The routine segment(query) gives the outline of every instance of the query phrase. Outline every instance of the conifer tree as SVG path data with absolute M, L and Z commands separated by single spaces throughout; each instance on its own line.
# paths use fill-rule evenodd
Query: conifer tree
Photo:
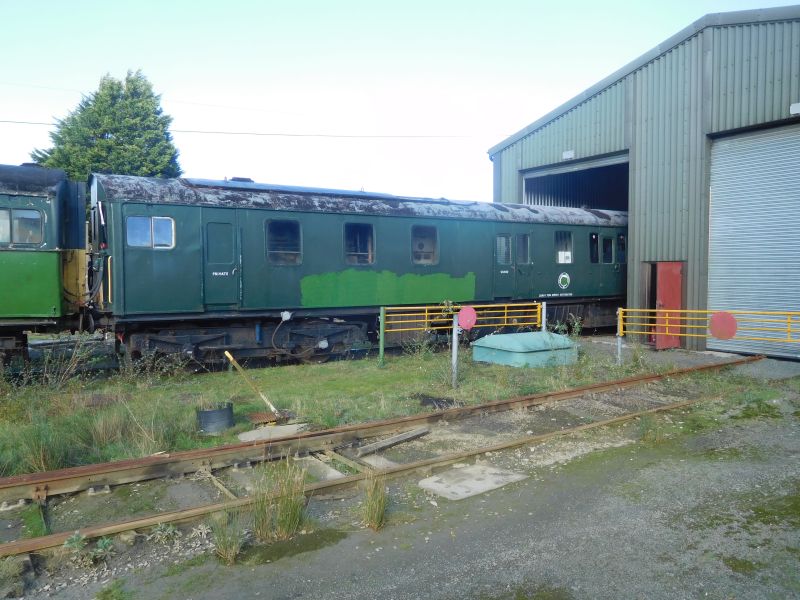
M 79 181 L 86 180 L 90 172 L 97 172 L 169 178 L 179 176 L 182 172 L 178 162 L 178 153 L 168 129 L 173 118 L 163 113 L 158 95 L 154 94 L 151 84 L 139 70 L 128 72 L 123 82 L 108 75 L 103 77 L 96 92 L 82 99 L 78 106 L 66 118 L 58 120 L 56 129 L 50 135 L 54 147 L 47 150 L 36 149 L 31 154 L 32 159 L 41 165 L 65 170 L 70 178 Z

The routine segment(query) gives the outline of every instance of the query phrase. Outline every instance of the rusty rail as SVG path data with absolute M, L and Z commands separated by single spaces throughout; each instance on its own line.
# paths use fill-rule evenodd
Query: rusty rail
M 369 476 L 393 478 L 419 470 L 446 466 L 471 457 L 488 452 L 494 452 L 529 444 L 534 444 L 588 430 L 614 425 L 646 415 L 683 408 L 713 398 L 697 398 L 656 407 L 562 430 L 518 438 L 500 443 L 413 462 L 385 469 L 359 473 L 334 480 L 318 482 L 304 486 L 304 494 L 309 495 L 322 491 L 330 491 L 357 483 Z M 89 539 L 116 534 L 137 529 L 157 526 L 162 523 L 188 521 L 219 512 L 244 508 L 252 504 L 254 498 L 246 497 L 228 501 L 159 514 L 137 519 L 112 523 L 80 529 L 78 533 Z M 36 551 L 61 546 L 74 532 L 68 531 L 39 537 L 0 544 L 0 557 Z M 729 366 L 724 364 L 715 366 Z
M 302 433 L 270 440 L 226 445 L 217 447 L 166 454 L 15 476 L 0 479 L 0 501 L 14 501 L 22 498 L 43 501 L 49 496 L 81 491 L 93 486 L 116 485 L 185 474 L 205 469 L 211 470 L 233 466 L 237 463 L 278 459 L 293 454 L 302 454 L 350 445 L 361 439 L 390 434 L 439 421 L 463 418 L 473 414 L 497 412 L 568 399 L 589 393 L 625 388 L 678 375 L 739 365 L 758 360 L 762 357 L 748 357 L 735 360 L 588 385 L 566 390 L 528 395 L 481 405 L 462 407 L 392 419 L 343 426 L 326 430 Z

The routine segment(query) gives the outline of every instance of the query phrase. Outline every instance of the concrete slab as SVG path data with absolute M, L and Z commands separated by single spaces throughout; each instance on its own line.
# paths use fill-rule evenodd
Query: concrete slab
M 361 458 L 360 460 L 365 463 L 377 469 L 386 469 L 394 467 L 400 463 L 395 462 L 384 457 L 379 455 L 369 455 Z
M 800 376 L 800 361 L 773 359 L 768 358 L 755 362 L 733 368 L 733 372 L 737 374 L 760 379 L 780 380 Z
M 309 455 L 308 457 L 296 458 L 295 461 L 297 465 L 304 469 L 317 480 L 322 481 L 328 481 L 343 478 L 345 475 L 322 461 Z
M 487 465 L 478 464 L 457 468 L 453 468 L 428 478 L 421 480 L 418 485 L 422 488 L 436 494 L 452 500 L 459 500 L 483 493 L 527 478 L 527 475 L 501 469 Z
M 296 424 L 265 426 L 254 430 L 241 433 L 237 436 L 240 441 L 244 442 L 269 440 L 293 435 L 306 430 L 308 427 L 308 423 L 296 423 Z

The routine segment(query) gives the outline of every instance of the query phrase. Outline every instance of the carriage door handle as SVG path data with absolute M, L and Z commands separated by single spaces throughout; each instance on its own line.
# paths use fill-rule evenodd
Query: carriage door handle
M 234 267 L 232 270 L 231 275 L 236 275 L 237 271 L 238 271 L 238 267 Z

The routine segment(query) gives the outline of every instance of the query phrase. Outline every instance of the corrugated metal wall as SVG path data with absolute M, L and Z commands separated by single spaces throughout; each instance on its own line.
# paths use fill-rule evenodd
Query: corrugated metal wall
M 788 108 L 791 103 L 800 102 L 800 21 L 777 23 L 767 23 L 714 28 L 707 31 L 712 38 L 713 82 L 711 93 L 712 122 L 710 131 L 717 132 L 766 123 L 788 117 Z
M 576 160 L 588 157 L 617 152 L 625 149 L 625 82 L 621 81 L 547 124 L 540 129 L 504 150 L 501 158 L 499 194 L 504 203 L 523 203 L 523 193 L 521 172 L 540 166 L 562 162 L 562 153 L 566 150 L 574 150 Z
M 707 305 L 709 171 L 711 135 L 743 127 L 763 125 L 790 118 L 789 105 L 800 100 L 800 18 L 781 21 L 704 27 L 663 53 L 623 75 L 613 84 L 495 154 L 495 189 L 501 202 L 521 202 L 524 171 L 534 168 L 562 163 L 562 151 L 574 150 L 576 159 L 625 150 L 629 152 L 630 251 L 628 281 L 628 304 L 632 307 L 642 306 L 642 263 L 656 261 L 685 261 L 685 307 L 703 309 Z
M 699 308 L 705 304 L 706 285 L 707 219 L 707 178 L 704 157 L 709 143 L 703 133 L 703 36 L 698 34 L 631 75 L 634 87 L 632 106 L 633 136 L 630 153 L 630 172 L 629 227 L 630 249 L 628 281 L 628 301 L 631 306 L 643 305 L 640 262 L 684 261 L 685 301 L 687 308 Z

